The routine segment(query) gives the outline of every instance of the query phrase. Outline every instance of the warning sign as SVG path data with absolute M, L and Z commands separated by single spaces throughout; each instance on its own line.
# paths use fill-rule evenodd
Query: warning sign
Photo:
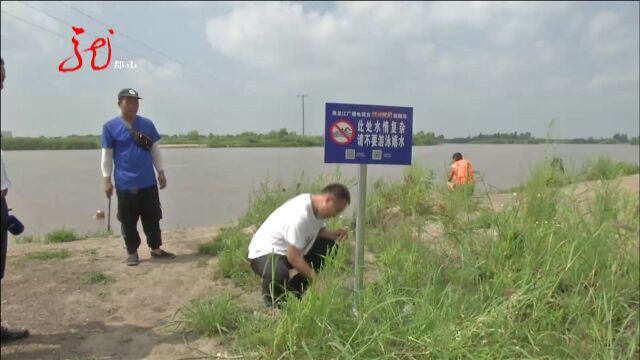
M 355 137 L 355 129 L 352 123 L 346 119 L 340 119 L 332 124 L 330 131 L 330 137 L 333 142 L 338 145 L 348 145 L 354 141 Z
M 325 103 L 325 130 L 324 153 L 325 163 L 365 164 L 388 165 L 410 165 L 412 161 L 412 134 L 413 108 L 393 106 L 333 103 Z

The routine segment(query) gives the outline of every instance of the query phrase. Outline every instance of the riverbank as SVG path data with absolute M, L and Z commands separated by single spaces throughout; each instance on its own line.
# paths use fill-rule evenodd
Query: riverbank
M 28 340 L 2 345 L 2 359 L 177 359 L 218 357 L 277 359 L 280 355 L 362 359 L 396 355 L 411 358 L 438 357 L 454 354 L 461 358 L 494 357 L 561 357 L 569 353 L 579 358 L 608 353 L 617 358 L 634 358 L 638 348 L 637 273 L 639 176 L 633 175 L 607 181 L 584 182 L 556 188 L 541 185 L 548 177 L 534 174 L 521 192 L 466 199 L 432 185 L 424 171 L 413 166 L 402 181 L 378 185 L 369 196 L 366 265 L 367 290 L 362 299 L 360 318 L 349 314 L 354 299 L 344 290 L 352 286 L 352 248 L 346 246 L 325 272 L 326 281 L 321 290 L 315 288 L 299 302 L 294 301 L 280 313 L 265 312 L 260 302 L 258 278 L 251 273 L 245 259 L 247 242 L 255 228 L 280 202 L 298 191 L 306 191 L 332 179 L 316 179 L 298 188 L 264 188 L 254 196 L 250 209 L 234 224 L 163 232 L 165 247 L 179 256 L 175 261 L 153 261 L 142 245 L 140 266 L 132 268 L 124 264 L 125 251 L 122 240 L 116 236 L 56 244 L 10 244 L 8 266 L 2 288 L 2 320 L 13 326 L 27 326 L 33 334 Z M 331 220 L 328 225 L 354 227 L 350 218 Z M 347 241 L 353 245 L 353 232 Z
M 196 130 L 184 135 L 162 135 L 161 146 L 165 147 L 196 148 L 202 147 L 209 148 L 245 148 L 268 147 L 324 147 L 324 136 L 302 136 L 296 133 L 283 129 L 263 134 L 247 132 L 236 135 L 199 134 Z M 430 146 L 444 144 L 591 144 L 623 144 L 638 145 L 638 137 L 631 137 L 621 134 L 616 134 L 613 138 L 563 139 L 546 139 L 532 137 L 530 133 L 512 133 L 480 134 L 476 136 L 468 136 L 464 138 L 446 138 L 442 135 L 437 136 L 433 133 L 421 131 L 413 134 L 412 141 L 412 146 Z M 101 148 L 101 135 L 73 135 L 62 137 L 2 137 L 2 150 L 48 150 L 97 149 Z

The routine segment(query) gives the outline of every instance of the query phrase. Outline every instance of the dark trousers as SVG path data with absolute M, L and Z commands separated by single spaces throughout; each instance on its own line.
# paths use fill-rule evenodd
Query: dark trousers
M 252 270 L 263 279 L 262 288 L 262 293 L 264 301 L 267 306 L 271 306 L 279 300 L 286 290 L 294 292 L 296 295 L 301 296 L 309 285 L 309 280 L 303 275 L 299 273 L 289 279 L 289 269 L 294 268 L 288 261 L 286 256 L 275 254 L 268 254 L 257 258 L 250 260 Z M 316 272 L 320 271 L 324 265 L 324 258 L 335 245 L 335 241 L 324 237 L 317 237 L 312 247 L 304 258 Z
M 136 190 L 116 190 L 118 201 L 117 219 L 121 222 L 122 234 L 129 254 L 135 253 L 138 249 L 141 243 L 137 228 L 138 219 L 140 218 L 147 241 L 148 246 L 152 249 L 158 249 L 162 244 L 160 227 L 159 222 L 162 217 L 162 214 L 157 185 Z
M 2 197 L 1 202 L 1 217 L 0 221 L 1 233 L 1 245 L 0 252 L 1 250 L 0 269 L 0 279 L 2 279 L 4 274 L 6 260 L 8 241 L 8 209 L 6 201 L 4 197 Z

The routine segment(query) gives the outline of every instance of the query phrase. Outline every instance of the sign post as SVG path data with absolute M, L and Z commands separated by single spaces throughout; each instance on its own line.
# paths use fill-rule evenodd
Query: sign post
M 356 298 L 354 311 L 357 313 L 359 309 L 359 298 L 364 285 L 364 235 L 366 202 L 367 164 L 394 165 L 410 165 L 412 154 L 412 130 L 413 108 L 406 107 L 331 103 L 326 103 L 325 114 L 325 150 L 324 155 L 325 163 L 336 163 L 359 164 L 358 189 L 358 207 L 356 223 L 356 232 L 355 277 L 354 286 Z

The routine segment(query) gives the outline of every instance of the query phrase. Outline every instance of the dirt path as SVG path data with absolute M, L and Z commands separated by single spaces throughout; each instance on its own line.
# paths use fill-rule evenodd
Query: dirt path
M 198 245 L 211 240 L 218 228 L 210 227 L 163 233 L 166 249 L 179 255 L 174 261 L 150 259 L 148 249 L 143 245 L 140 252 L 141 262 L 138 267 L 127 267 L 124 262 L 125 257 L 124 242 L 118 237 L 92 239 L 57 245 L 35 244 L 10 244 L 7 270 L 2 283 L 2 321 L 10 325 L 27 327 L 32 333 L 30 338 L 2 346 L 2 359 L 177 359 L 202 356 L 200 352 L 189 347 L 193 346 L 211 354 L 225 352 L 218 339 L 191 337 L 188 347 L 182 334 L 166 324 L 179 308 L 193 299 L 234 287 L 226 280 L 214 280 L 215 258 L 197 254 Z M 36 251 L 58 250 L 67 249 L 72 255 L 67 259 L 48 261 L 27 259 L 27 255 Z M 99 271 L 115 279 L 108 284 L 89 284 L 86 279 L 90 273 Z

